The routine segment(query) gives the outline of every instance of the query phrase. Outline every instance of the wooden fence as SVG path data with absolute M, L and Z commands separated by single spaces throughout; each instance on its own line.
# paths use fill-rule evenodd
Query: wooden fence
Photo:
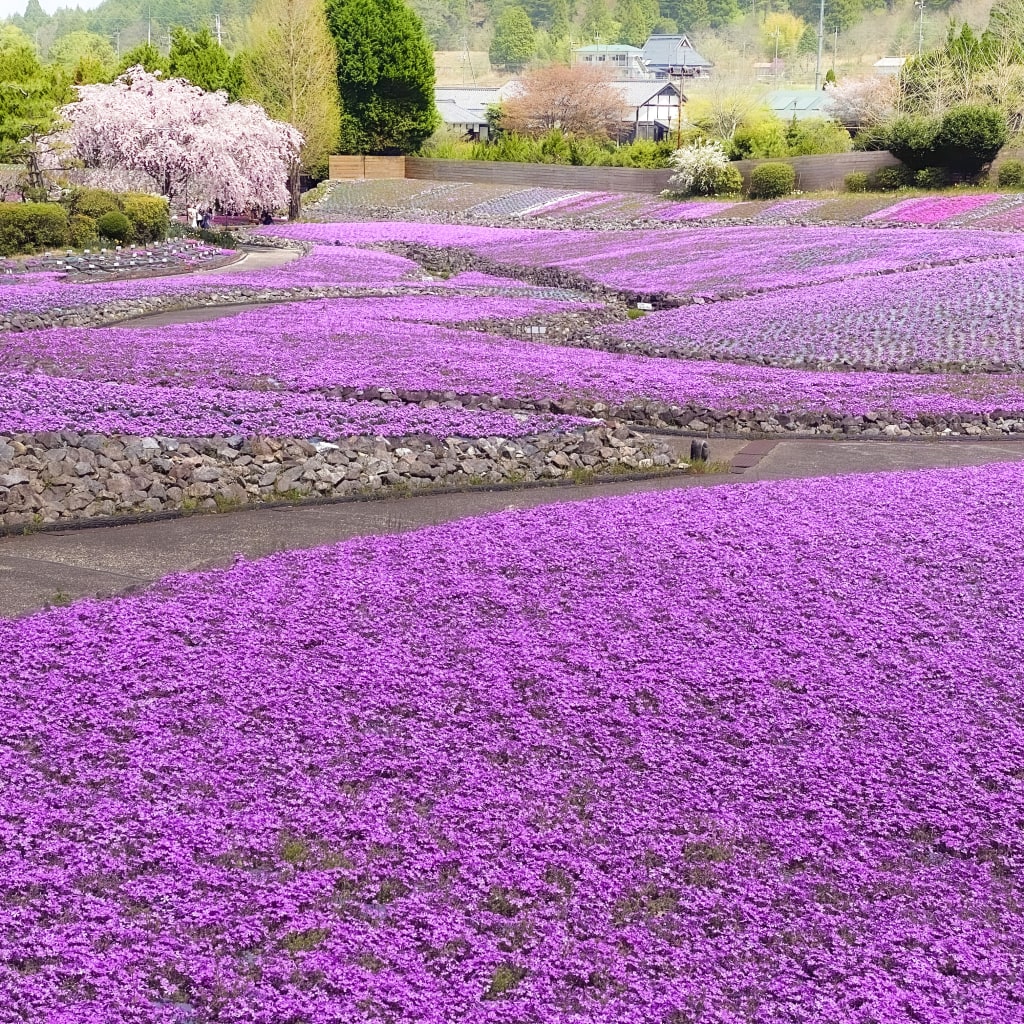
M 667 170 L 643 170 L 628 168 L 556 165 L 502 162 L 439 160 L 410 157 L 406 159 L 406 177 L 415 179 L 508 185 L 513 188 L 545 187 L 586 191 L 658 193 L 665 189 L 671 172 Z
M 329 179 L 334 180 L 377 179 L 401 179 L 406 177 L 405 156 L 389 157 L 353 155 L 329 156 Z
M 796 188 L 801 191 L 843 190 L 845 176 L 853 172 L 863 172 L 870 173 L 881 168 L 901 166 L 901 162 L 889 151 L 872 151 L 816 156 L 809 156 L 770 160 L 748 160 L 738 161 L 734 164 L 740 171 L 746 183 L 753 168 L 761 163 L 774 162 L 788 163 L 794 167 L 796 174 Z
M 672 171 L 609 167 L 575 166 L 504 162 L 445 160 L 408 157 L 331 156 L 329 164 L 329 177 L 333 180 L 400 178 L 423 180 L 507 185 L 510 189 L 540 187 L 586 191 L 660 194 L 667 186 Z M 899 160 L 887 151 L 877 151 L 788 158 L 771 161 L 749 160 L 735 162 L 746 182 L 753 167 L 765 162 L 782 162 L 791 164 L 796 170 L 796 187 L 803 192 L 842 188 L 845 176 L 854 171 L 870 172 L 885 167 L 900 166 Z

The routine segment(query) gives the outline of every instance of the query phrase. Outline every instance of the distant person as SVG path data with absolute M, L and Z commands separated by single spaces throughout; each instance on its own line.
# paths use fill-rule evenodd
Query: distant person
M 260 217 L 260 223 L 263 225 L 269 225 L 273 223 L 273 216 L 269 210 L 264 210 Z
M 194 206 L 189 206 L 187 209 L 187 221 L 190 229 L 194 230 L 198 228 L 198 209 Z
M 210 229 L 212 222 L 212 211 L 206 208 L 203 212 L 200 222 L 200 227 L 205 230 Z

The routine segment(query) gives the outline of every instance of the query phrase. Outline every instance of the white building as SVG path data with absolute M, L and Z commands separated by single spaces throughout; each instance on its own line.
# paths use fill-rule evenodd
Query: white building
M 626 44 L 593 44 L 572 49 L 572 62 L 574 66 L 579 65 L 597 67 L 608 71 L 610 75 L 620 80 L 647 79 L 655 77 L 645 63 L 642 49 Z

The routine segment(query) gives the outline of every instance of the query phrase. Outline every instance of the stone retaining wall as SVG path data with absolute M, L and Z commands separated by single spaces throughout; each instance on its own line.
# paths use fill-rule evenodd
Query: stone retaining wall
M 775 435 L 836 437 L 843 436 L 885 437 L 990 436 L 1024 435 L 1024 413 L 988 413 L 953 415 L 925 414 L 909 417 L 896 412 L 883 411 L 854 415 L 824 411 L 775 412 L 770 410 L 712 409 L 696 403 L 678 404 L 641 398 L 619 403 L 572 395 L 558 400 L 515 398 L 401 389 L 340 387 L 327 392 L 330 396 L 385 405 L 421 404 L 457 408 L 565 414 L 615 421 L 655 431 L 667 429 L 712 436 L 748 436 Z
M 62 521 L 196 509 L 224 509 L 248 504 L 309 496 L 336 497 L 443 486 L 524 482 L 624 470 L 638 472 L 669 468 L 677 462 L 664 443 L 621 427 L 597 426 L 579 433 L 538 435 L 524 438 L 451 439 L 356 437 L 315 444 L 306 440 L 229 437 L 181 439 L 80 434 L 70 431 L 0 436 L 0 531 Z

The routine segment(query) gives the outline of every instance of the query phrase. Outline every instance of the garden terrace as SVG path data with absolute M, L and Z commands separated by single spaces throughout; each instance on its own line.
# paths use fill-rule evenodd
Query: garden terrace
M 427 275 L 414 261 L 385 252 L 345 246 L 310 246 L 301 257 L 285 265 L 249 271 L 83 283 L 69 280 L 66 275 L 46 271 L 20 276 L 0 292 L 0 331 L 28 330 L 51 326 L 77 327 L 121 321 L 157 312 L 206 306 L 290 301 L 333 296 L 372 294 L 382 298 L 406 293 L 429 292 L 448 294 L 457 286 Z M 579 300 L 580 296 L 569 294 L 566 289 L 530 285 L 518 280 L 491 278 L 486 281 L 470 278 L 468 295 L 480 297 L 480 315 L 486 317 L 487 297 L 502 296 L 544 299 Z
M 187 273 L 200 269 L 215 268 L 229 264 L 240 257 L 236 251 L 206 245 L 196 239 L 184 238 L 140 246 L 118 246 L 114 248 L 80 252 L 52 253 L 26 261 L 17 268 L 30 272 L 65 273 L 70 280 L 95 281 Z
M 474 268 L 506 276 L 529 273 L 536 281 L 579 288 L 587 285 L 670 304 L 734 297 L 752 293 L 973 261 L 1020 256 L 1024 251 L 1024 239 L 1012 233 L 900 229 L 881 236 L 870 228 L 783 228 L 770 226 L 685 229 L 652 234 L 638 231 L 599 232 L 489 228 L 471 225 L 434 225 L 414 222 L 284 224 L 268 230 L 274 235 L 319 244 L 338 242 L 344 245 L 388 244 L 405 246 L 400 251 L 450 270 Z
M 460 222 L 502 226 L 566 227 L 593 230 L 640 228 L 650 230 L 703 221 L 709 224 L 874 225 L 887 223 L 949 227 L 969 226 L 1000 230 L 1024 227 L 1024 196 L 1018 193 L 966 193 L 954 191 L 906 198 L 905 193 L 825 194 L 776 200 L 701 199 L 677 201 L 654 195 L 530 188 L 510 191 L 507 186 L 406 180 L 331 182 L 322 196 L 304 207 L 305 219 L 315 221 L 415 220 L 445 223 Z
M 748 297 L 712 306 L 690 306 L 656 312 L 626 325 L 611 325 L 580 336 L 577 343 L 620 351 L 694 359 L 721 359 L 770 365 L 825 369 L 867 369 L 922 372 L 1024 372 L 1024 337 L 1021 326 L 1024 301 L 1021 266 L 1016 260 L 995 259 L 976 263 L 847 280 Z
M 637 426 L 686 428 L 704 432 L 902 435 L 1008 433 L 1024 432 L 1024 390 L 1017 375 L 829 372 L 689 360 L 662 359 L 539 343 L 468 329 L 481 310 L 477 300 L 450 301 L 436 296 L 408 296 L 390 300 L 384 313 L 378 299 L 344 299 L 262 307 L 219 322 L 214 332 L 208 324 L 182 324 L 156 329 L 113 328 L 30 332 L 7 336 L 5 421 L 20 430 L 76 428 L 75 424 L 123 431 L 131 422 L 151 433 L 304 431 L 324 438 L 345 428 L 357 414 L 348 403 L 363 403 L 360 422 L 374 423 L 373 417 L 456 416 L 468 410 L 509 411 L 618 419 Z M 492 298 L 490 311 L 528 317 L 539 305 L 529 300 Z M 35 396 L 27 407 L 21 395 Z
M 224 1019 L 295 1022 L 608 1019 L 650 1024 L 689 1019 L 851 1024 L 905 1019 L 1006 1024 L 1019 1016 L 1024 935 L 1019 907 L 1024 751 L 1021 631 L 990 610 L 1021 605 L 1024 470 L 1002 467 L 718 488 L 552 506 L 171 577 L 146 594 L 74 606 L 0 624 L 0 675 L 7 708 L 0 729 L 8 791 L 0 828 L 0 986 L 11 1019 L 80 1019 L 135 1024 Z

